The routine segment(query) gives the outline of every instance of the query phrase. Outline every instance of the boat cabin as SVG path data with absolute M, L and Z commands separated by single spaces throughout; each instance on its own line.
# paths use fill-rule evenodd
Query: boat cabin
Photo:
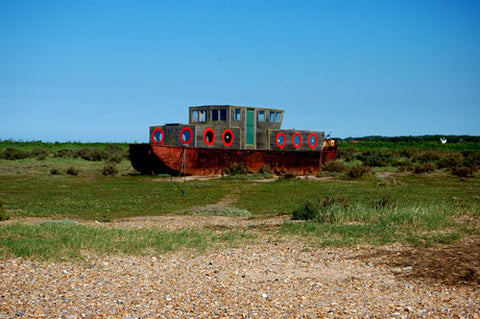
M 207 105 L 189 107 L 189 124 L 169 124 L 150 127 L 150 143 L 175 146 L 185 146 L 201 148 L 230 149 L 273 150 L 304 151 L 322 151 L 324 139 L 324 132 L 301 130 L 282 130 L 281 126 L 283 119 L 284 111 L 279 109 L 226 105 Z

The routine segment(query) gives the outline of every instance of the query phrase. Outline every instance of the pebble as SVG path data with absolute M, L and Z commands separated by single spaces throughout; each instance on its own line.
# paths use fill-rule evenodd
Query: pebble
M 480 295 L 475 288 L 466 286 L 446 287 L 424 283 L 420 281 L 410 282 L 395 276 L 390 267 L 360 262 L 355 257 L 366 253 L 356 248 L 322 248 L 310 247 L 305 251 L 304 243 L 286 242 L 259 243 L 243 247 L 216 250 L 194 255 L 180 252 L 155 257 L 141 256 L 91 256 L 84 262 L 62 262 L 58 263 L 23 260 L 19 258 L 0 259 L 0 318 L 32 317 L 61 318 L 101 317 L 110 318 L 273 318 L 362 317 L 455 317 L 474 318 L 473 314 L 480 313 Z

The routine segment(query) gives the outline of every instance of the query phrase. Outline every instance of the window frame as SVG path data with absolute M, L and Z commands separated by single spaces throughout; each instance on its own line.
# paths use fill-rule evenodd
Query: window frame
M 198 110 L 192 110 L 192 122 L 198 122 L 198 118 L 199 114 Z
M 219 120 L 223 122 L 227 121 L 227 110 L 225 109 L 219 109 Z
M 198 122 L 206 122 L 207 114 L 206 110 L 197 110 L 199 111 Z
M 281 123 L 282 117 L 282 112 L 275 112 L 275 123 Z
M 259 110 L 258 113 L 258 121 L 261 122 L 265 122 L 265 110 Z
M 219 110 L 217 109 L 212 109 L 211 112 L 211 120 L 214 121 L 218 121 L 219 119 Z
M 269 120 L 270 123 L 275 123 L 275 113 L 274 111 L 270 111 Z
M 234 120 L 239 121 L 243 120 L 242 119 L 241 113 L 241 109 L 239 108 L 235 108 L 234 115 Z M 237 117 L 238 114 L 238 119 Z

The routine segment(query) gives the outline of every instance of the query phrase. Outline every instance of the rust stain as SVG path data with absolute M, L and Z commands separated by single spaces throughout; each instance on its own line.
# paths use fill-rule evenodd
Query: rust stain
M 163 173 L 172 174 L 201 175 L 208 175 L 223 174 L 225 168 L 234 163 L 242 163 L 253 171 L 258 171 L 263 165 L 268 165 L 275 174 L 293 173 L 297 175 L 317 174 L 321 169 L 321 165 L 331 160 L 335 160 L 336 154 L 336 146 L 332 146 L 322 151 L 317 152 L 311 151 L 288 151 L 266 150 L 247 150 L 215 149 L 198 148 L 160 145 L 154 144 L 132 144 L 130 147 L 130 155 L 133 167 L 142 173 L 147 174 L 153 174 Z M 184 164 L 185 170 L 182 169 L 182 163 Z

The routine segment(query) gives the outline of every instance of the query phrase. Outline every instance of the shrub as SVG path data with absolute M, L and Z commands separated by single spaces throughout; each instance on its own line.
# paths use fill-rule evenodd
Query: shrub
M 53 175 L 60 175 L 61 173 L 61 171 L 57 168 L 54 168 L 50 169 L 50 174 Z
M 273 175 L 273 171 L 271 169 L 269 165 L 264 165 L 258 170 L 258 174 L 270 176 Z
M 66 174 L 74 176 L 77 176 L 79 174 L 79 170 L 76 168 L 72 166 L 70 167 L 66 170 Z
M 104 223 L 110 222 L 113 220 L 110 217 L 105 214 L 104 214 L 100 216 L 96 219 L 96 221 Z
M 5 221 L 10 219 L 10 214 L 2 210 L 0 210 L 0 221 Z
M 128 158 L 128 151 L 121 148 L 120 146 L 116 145 L 112 145 L 108 144 L 106 148 L 104 155 L 107 162 L 120 163 L 124 160 Z
M 308 200 L 305 202 L 299 207 L 292 212 L 292 219 L 295 220 L 316 220 L 318 216 L 319 210 L 319 204 L 317 200 Z
M 405 163 L 399 166 L 398 167 L 399 172 L 413 172 L 414 170 L 414 166 L 410 163 Z
M 30 152 L 32 157 L 34 157 L 38 160 L 45 160 L 51 153 L 51 151 L 47 150 L 49 149 L 36 147 Z
M 54 155 L 55 158 L 65 158 L 63 159 L 69 158 L 73 158 L 77 156 L 76 152 L 71 149 L 59 149 Z
M 234 163 L 230 163 L 230 164 L 228 167 L 224 168 L 225 173 L 228 175 L 244 175 L 248 174 L 249 170 L 248 166 L 245 166 L 244 163 L 238 163 L 232 162 Z
M 292 212 L 292 220 L 311 220 L 316 222 L 327 223 L 333 223 L 338 222 L 339 218 L 338 213 L 338 208 L 344 208 L 348 207 L 348 200 L 343 197 L 327 197 L 323 199 L 318 199 L 308 200 L 301 204 L 297 209 Z
M 342 173 L 348 171 L 349 168 L 348 167 L 344 162 L 340 161 L 330 161 L 321 165 L 322 170 L 329 172 L 333 172 Z
M 339 160 L 345 160 L 347 155 L 346 154 L 346 150 L 344 150 L 338 149 L 336 153 L 336 159 Z
M 436 166 L 435 164 L 431 162 L 428 162 L 422 165 L 419 165 L 414 168 L 414 172 L 415 174 L 428 173 L 434 172 L 436 170 Z
M 394 156 L 398 156 L 397 152 L 391 150 L 385 149 L 380 149 L 376 150 L 371 150 L 363 152 L 358 158 L 363 162 L 364 165 L 372 167 L 381 167 L 386 166 L 392 163 Z
M 76 155 L 80 158 L 90 161 L 100 161 L 106 158 L 105 151 L 100 149 L 92 148 L 83 148 L 79 150 L 78 150 Z
M 281 181 L 292 180 L 296 179 L 296 175 L 292 172 L 289 172 L 284 174 L 277 180 Z
M 422 151 L 418 149 L 412 148 L 408 148 L 400 151 L 400 156 L 411 160 L 415 159 L 419 157 Z
M 391 198 L 387 196 L 385 196 L 381 198 L 372 202 L 372 207 L 376 209 L 384 209 L 392 207 L 396 204 L 394 200 Z
M 355 161 L 360 153 L 358 152 L 356 148 L 353 148 L 349 147 L 343 149 L 337 150 L 337 154 L 336 158 L 344 161 L 349 162 Z
M 442 153 L 441 151 L 429 150 L 425 150 L 420 152 L 415 156 L 414 155 L 413 160 L 424 164 L 436 162 L 442 158 Z
M 108 154 L 106 158 L 106 162 L 116 163 L 118 164 L 122 162 L 124 158 L 123 157 L 121 154 L 115 153 L 113 154 Z
M 456 166 L 461 166 L 464 161 L 464 157 L 462 153 L 458 152 L 448 152 L 450 153 L 446 153 L 438 160 L 437 165 L 438 168 L 444 168 Z
M 388 163 L 386 159 L 385 158 L 377 157 L 366 157 L 361 159 L 364 165 L 374 167 L 383 167 L 388 165 Z
M 451 169 L 451 173 L 456 176 L 463 178 L 468 177 L 472 177 L 476 170 L 474 167 L 452 167 Z
M 101 171 L 102 175 L 107 176 L 113 176 L 118 174 L 119 172 L 119 171 L 115 163 L 106 163 Z
M 106 152 L 111 153 L 120 153 L 124 152 L 124 149 L 121 147 L 117 145 L 113 144 L 108 144 L 106 147 Z
M 0 153 L 0 157 L 1 159 L 12 160 L 16 160 L 28 158 L 32 155 L 31 154 L 30 152 L 15 148 L 6 148 Z
M 370 167 L 365 165 L 357 165 L 359 166 L 354 166 L 350 167 L 348 174 L 349 177 L 354 178 L 361 178 L 368 175 L 372 174 L 372 171 Z
M 328 207 L 338 206 L 343 208 L 347 208 L 349 206 L 349 202 L 347 198 L 342 196 L 339 196 L 335 197 L 327 197 L 322 200 L 320 206 L 323 209 L 330 208 Z
M 467 154 L 465 154 L 465 159 L 463 165 L 469 167 L 479 166 L 480 164 L 480 151 L 475 151 L 477 152 L 471 152 Z
M 10 219 L 10 214 L 4 210 L 3 206 L 3 202 L 1 200 L 0 203 L 0 221 L 4 221 Z
M 403 157 L 399 157 L 398 159 L 393 162 L 392 161 L 392 166 L 398 166 L 396 167 L 403 166 L 413 166 L 413 164 L 411 160 L 407 158 Z

